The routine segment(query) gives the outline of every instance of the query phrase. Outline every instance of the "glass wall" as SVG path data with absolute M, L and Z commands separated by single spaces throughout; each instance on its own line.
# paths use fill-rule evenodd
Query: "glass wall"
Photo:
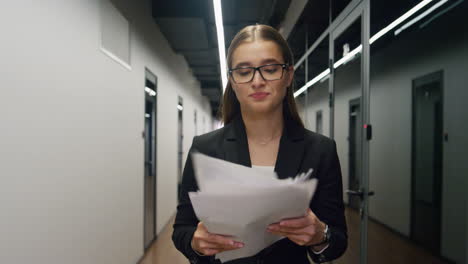
M 369 189 L 376 194 L 369 199 L 369 219 L 368 223 L 366 259 L 368 263 L 468 263 L 468 110 L 464 106 L 468 101 L 468 21 L 468 3 L 462 0 L 412 1 L 388 1 L 368 0 L 360 3 L 370 5 L 370 51 L 369 98 L 363 98 L 363 62 L 362 37 L 367 19 L 362 17 L 345 25 L 337 34 L 330 36 L 337 25 L 336 21 L 351 14 L 358 1 L 349 1 L 342 5 L 328 6 L 332 21 L 326 38 L 307 38 L 309 49 L 314 45 L 313 50 L 306 55 L 308 61 L 296 68 L 300 81 L 298 101 L 304 104 L 304 116 L 307 129 L 332 137 L 336 141 L 342 170 L 344 190 L 361 190 L 363 186 L 361 180 L 365 169 L 369 170 Z M 346 215 L 348 224 L 349 246 L 345 255 L 332 263 L 363 263 L 359 258 L 361 247 L 360 242 L 362 202 L 359 196 L 349 196 L 345 193 Z M 368 105 L 371 130 L 364 130 L 363 109 Z M 363 158 L 363 148 L 367 136 L 371 136 L 369 143 L 369 160 Z M 333 71 L 324 72 L 329 66 L 329 59 L 333 59 Z M 330 105 L 330 92 L 334 93 Z M 301 92 L 300 87 L 309 87 Z
M 307 128 L 318 133 L 329 136 L 329 126 L 330 122 L 329 115 L 329 82 L 328 84 L 329 74 L 327 74 L 328 68 L 329 38 L 327 34 L 318 44 L 316 48 L 307 56 L 302 66 L 307 74 L 304 74 L 305 83 L 311 85 L 301 95 L 306 103 L 306 112 L 304 116 L 304 121 Z
M 359 216 L 361 208 L 361 201 L 359 197 L 355 195 L 351 195 L 345 190 L 357 191 L 361 188 L 362 166 L 361 156 L 362 154 L 362 148 L 361 144 L 362 138 L 361 132 L 362 122 L 361 112 L 362 74 L 362 65 L 360 53 L 358 52 L 361 47 L 361 36 L 362 18 L 358 17 L 342 32 L 335 36 L 333 47 L 334 58 L 333 103 L 333 137 L 337 145 L 337 149 L 342 171 L 344 195 L 344 201 L 347 206 L 346 213 L 349 229 L 349 248 L 342 260 L 337 263 L 359 263 L 360 239 L 360 220 Z
M 466 87 L 468 63 L 468 38 L 462 32 L 468 31 L 467 3 L 462 1 L 397 1 L 385 2 L 373 0 L 371 4 L 371 38 L 370 112 L 371 122 L 374 128 L 370 149 L 370 188 L 377 193 L 370 201 L 369 246 L 369 262 L 373 263 L 384 256 L 392 257 L 394 263 L 467 263 L 466 241 L 467 220 L 465 211 L 468 171 L 459 166 L 467 161 L 468 154 L 465 148 L 468 136 L 467 109 L 462 105 L 468 100 L 468 93 Z M 382 36 L 380 31 L 392 23 L 402 20 Z M 390 238 L 381 242 L 383 236 Z

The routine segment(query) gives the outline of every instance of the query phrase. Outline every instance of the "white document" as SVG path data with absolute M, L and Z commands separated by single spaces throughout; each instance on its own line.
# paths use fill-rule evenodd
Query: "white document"
M 295 177 L 282 180 L 278 179 L 276 172 L 252 168 L 217 159 L 195 152 L 192 156 L 196 178 L 200 191 L 188 193 L 197 216 L 204 224 L 210 233 L 232 236 L 237 241 L 245 243 L 243 248 L 222 252 L 216 255 L 222 262 L 254 255 L 284 237 L 274 235 L 266 231 L 268 225 L 289 218 L 301 217 L 305 215 L 311 199 L 315 191 L 317 179 L 309 179 L 312 169 Z

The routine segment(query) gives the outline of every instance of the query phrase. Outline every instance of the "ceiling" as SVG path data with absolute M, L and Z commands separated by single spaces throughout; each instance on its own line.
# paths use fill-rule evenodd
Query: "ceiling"
M 217 114 L 222 91 L 217 40 L 217 35 L 212 0 L 173 0 L 169 1 L 153 0 L 152 5 L 152 15 L 175 52 L 184 56 L 194 75 L 200 82 L 203 95 L 209 98 L 214 117 Z M 283 19 L 290 4 L 291 0 L 223 0 L 222 4 L 226 51 L 234 36 L 241 28 L 255 23 L 266 24 L 277 27 Z
M 306 38 L 307 40 L 307 48 L 311 46 L 329 26 L 331 20 L 335 20 L 340 13 L 347 7 L 351 0 L 309 0 L 288 38 L 288 42 L 293 52 L 296 62 L 306 53 Z M 448 2 L 446 5 L 432 13 L 397 36 L 392 32 L 383 36 L 371 46 L 371 54 L 375 54 L 384 49 L 395 41 L 415 33 L 422 29 L 418 26 L 424 22 L 443 14 L 445 14 L 441 17 L 451 16 L 451 19 L 438 19 L 437 23 L 442 24 L 447 24 L 448 29 L 455 29 L 457 23 L 454 24 L 449 21 L 454 21 L 457 13 L 466 12 L 468 5 L 467 1 L 457 1 L 453 0 Z M 390 1 L 374 0 L 370 0 L 370 36 L 372 36 L 422 1 L 423 0 L 394 0 Z M 329 39 L 327 36 L 308 57 L 307 80 L 310 80 L 329 67 Z M 343 45 L 348 44 L 352 50 L 361 43 L 361 21 L 357 20 L 336 39 L 334 45 L 335 61 L 343 55 Z M 295 69 L 295 83 L 297 89 L 306 84 L 306 78 L 305 63 L 302 63 L 299 67 Z M 451 5 L 453 6 L 457 3 L 463 2 L 452 11 L 445 13 L 441 10 Z M 414 17 L 429 9 L 439 1 L 435 1 L 428 5 L 413 16 Z M 435 26 L 433 22 L 429 27 Z
M 209 98 L 213 116 L 217 115 L 222 91 L 221 86 L 219 60 L 216 30 L 212 0 L 174 0 L 168 1 L 152 0 L 152 15 L 175 52 L 182 54 L 188 63 L 194 75 L 200 82 L 203 95 Z M 226 50 L 235 34 L 245 26 L 257 23 L 270 25 L 278 29 L 285 16 L 292 0 L 222 0 L 223 16 Z M 312 45 L 329 26 L 330 20 L 334 20 L 352 0 L 308 0 L 303 10 L 287 39 L 294 55 L 294 60 L 298 61 L 306 51 L 306 38 L 308 46 Z M 422 0 L 395 0 L 391 1 L 371 0 L 370 32 L 371 36 L 400 16 Z M 328 67 L 329 40 L 327 36 L 308 57 L 308 78 L 311 79 Z M 351 26 L 335 43 L 335 54 L 342 54 L 345 42 L 353 47 L 360 44 L 360 21 Z M 372 53 L 377 52 L 397 39 L 393 34 L 387 34 L 372 46 Z M 306 80 L 305 64 L 303 63 L 295 70 L 296 87 L 302 87 Z M 401 35 L 410 34 L 418 28 L 413 26 Z M 467 9 L 466 2 L 463 6 L 462 11 Z

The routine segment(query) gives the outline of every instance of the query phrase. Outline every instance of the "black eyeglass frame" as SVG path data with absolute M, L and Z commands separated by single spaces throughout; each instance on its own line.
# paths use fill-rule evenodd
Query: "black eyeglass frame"
M 267 64 L 265 65 L 264 65 L 256 67 L 240 67 L 229 69 L 229 74 L 234 82 L 237 84 L 242 84 L 251 82 L 254 78 L 257 71 L 258 71 L 263 80 L 268 81 L 273 81 L 282 79 L 284 75 L 284 71 L 289 67 L 289 64 Z M 281 77 L 272 80 L 268 80 L 265 78 L 260 70 L 262 68 L 270 66 L 275 66 L 278 65 L 282 67 L 282 70 Z M 254 73 L 249 81 L 243 82 L 236 82 L 235 78 L 233 76 L 233 71 L 238 70 L 240 69 L 253 69 L 254 71 Z

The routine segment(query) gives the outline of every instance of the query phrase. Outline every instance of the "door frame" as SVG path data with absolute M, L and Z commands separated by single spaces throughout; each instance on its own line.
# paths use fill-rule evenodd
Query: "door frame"
M 357 97 L 359 98 L 356 98 L 349 100 L 349 104 L 348 113 L 350 113 L 351 113 L 353 107 L 357 105 L 360 107 L 361 107 L 361 97 Z M 350 155 L 348 155 L 348 189 L 351 189 L 350 182 L 351 184 L 351 170 L 352 172 L 351 165 L 352 161 L 350 157 Z M 349 121 L 348 128 L 348 138 L 349 138 L 348 142 L 348 146 L 350 146 L 351 137 L 350 136 L 350 132 L 352 128 L 351 123 Z M 348 147 L 348 151 L 350 154 L 350 147 Z M 348 206 L 350 206 L 350 203 L 348 199 Z M 350 115 L 348 114 L 349 120 L 350 121 L 350 119 Z M 359 177 L 359 182 L 361 182 L 361 180 Z M 357 142 L 356 144 L 360 143 L 361 142 Z M 354 208 L 357 209 L 359 208 Z
M 181 106 L 181 109 L 178 108 L 177 115 L 177 131 L 178 129 L 177 136 L 177 180 L 177 198 L 179 201 L 182 179 L 183 169 L 184 169 L 183 165 L 184 151 L 183 147 L 184 137 L 184 106 L 183 97 L 180 95 L 178 95 L 177 104 L 177 106 Z
M 370 49 L 370 0 L 352 0 L 340 14 L 332 21 L 330 19 L 330 25 L 315 41 L 295 64 L 294 67 L 296 70 L 319 45 L 329 35 L 329 65 L 328 69 L 330 70 L 328 95 L 329 101 L 329 134 L 330 138 L 334 139 L 334 105 L 335 101 L 334 84 L 334 40 L 355 21 L 359 17 L 361 17 L 361 43 L 362 45 L 361 58 L 361 123 L 367 128 L 361 127 L 361 133 L 362 137 L 361 146 L 362 155 L 361 162 L 361 190 L 363 194 L 363 198 L 361 202 L 361 219 L 360 260 L 360 264 L 367 264 L 367 232 L 368 210 L 369 184 L 369 144 L 371 139 L 372 129 L 370 122 L 370 83 L 369 79 L 370 65 L 370 57 L 369 53 Z
M 335 71 L 334 66 L 335 60 L 335 56 L 334 52 L 336 39 L 358 19 L 361 18 L 361 43 L 362 47 L 361 54 L 361 119 L 362 125 L 360 130 L 361 136 L 361 178 L 359 192 L 361 193 L 360 216 L 360 264 L 367 264 L 368 238 L 369 192 L 369 147 L 371 138 L 370 111 L 370 79 L 369 81 L 370 68 L 370 0 L 353 0 L 342 12 L 332 25 L 330 25 L 329 30 L 330 35 L 329 42 L 329 66 L 330 72 L 329 87 L 330 126 L 330 137 L 334 139 L 334 120 L 335 113 L 334 109 L 335 101 Z
M 158 82 L 158 78 L 152 71 L 145 67 L 144 87 L 146 87 L 146 79 L 154 83 L 156 94 L 152 100 L 153 106 L 154 119 L 152 123 L 152 135 L 147 135 L 143 131 L 143 139 L 148 136 L 154 137 L 152 141 L 154 146 L 152 149 L 152 161 L 151 172 L 150 176 L 154 178 L 154 201 L 153 232 L 153 239 L 147 244 L 145 240 L 145 219 L 146 213 L 145 180 L 143 180 L 143 246 L 145 250 L 148 250 L 157 238 L 157 186 L 157 121 L 157 112 Z M 145 91 L 143 91 L 145 96 L 144 102 L 145 102 L 143 112 L 146 113 L 145 106 L 147 101 L 149 101 L 147 95 Z M 144 153 L 144 161 L 143 163 L 144 169 L 144 178 L 145 176 L 146 157 Z M 143 149 L 144 152 L 145 153 L 145 149 Z M 150 77 L 151 79 L 147 78 Z
M 443 113 L 444 105 L 444 74 L 443 70 L 439 70 L 416 78 L 412 79 L 412 99 L 411 125 L 412 123 L 411 132 L 411 181 L 410 222 L 410 235 L 409 237 L 414 243 L 419 244 L 419 243 L 414 240 L 414 224 L 415 209 L 414 205 L 415 201 L 415 169 L 416 149 L 415 151 L 416 125 L 415 113 L 416 103 L 416 90 L 422 86 L 434 82 L 438 82 L 440 85 L 441 109 L 442 113 L 442 132 L 444 125 Z M 441 254 L 442 222 L 442 206 L 443 166 L 443 156 L 444 150 L 443 137 L 440 138 L 441 144 L 441 174 L 440 182 L 434 184 L 434 188 L 440 187 L 440 191 L 437 192 L 440 204 L 438 210 L 438 217 L 437 221 L 438 225 L 438 250 L 437 254 L 442 258 Z M 425 248 L 425 245 L 419 245 Z

